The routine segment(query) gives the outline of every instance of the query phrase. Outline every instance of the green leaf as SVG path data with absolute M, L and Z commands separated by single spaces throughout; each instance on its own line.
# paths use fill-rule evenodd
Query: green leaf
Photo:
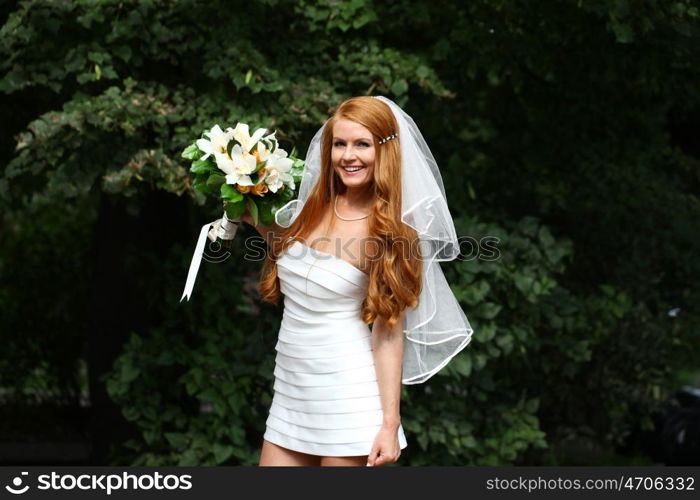
M 193 183 L 193 188 L 198 191 L 205 193 L 211 193 L 211 186 L 209 186 L 207 182 L 209 176 L 206 174 L 198 174 L 195 179 Z
M 475 448 L 477 445 L 476 439 L 471 435 L 467 435 L 469 436 L 462 436 L 461 438 L 461 442 L 464 447 L 469 448 Z
M 408 89 L 408 84 L 406 80 L 404 79 L 400 79 L 394 81 L 391 86 L 391 92 L 396 95 L 401 95 L 405 93 Z
M 483 304 L 478 310 L 480 317 L 487 319 L 493 319 L 501 310 L 503 306 L 492 302 L 488 302 Z
M 210 175 L 207 181 L 207 185 L 211 187 L 213 189 L 219 188 L 221 185 L 225 183 L 225 176 L 221 174 L 216 173 Z
M 490 323 L 482 324 L 478 330 L 478 338 L 480 342 L 485 342 L 489 341 L 495 337 L 496 331 L 496 325 L 491 322 Z M 498 306 L 500 311 L 500 306 Z
M 428 435 L 427 433 L 421 433 L 417 438 L 419 445 L 423 451 L 428 449 L 428 444 L 429 440 Z
M 254 225 L 256 225 L 257 227 L 258 221 L 258 207 L 253 198 L 248 197 L 246 201 L 247 201 L 247 207 L 250 214 L 252 218 Z
M 528 400 L 525 404 L 525 410 L 530 413 L 536 413 L 538 409 L 539 405 L 539 398 L 535 398 Z
M 127 62 L 131 59 L 132 51 L 130 47 L 126 45 L 121 45 L 123 46 L 118 46 L 112 49 L 115 55 L 122 59 L 123 61 Z
M 232 138 L 233 139 L 230 139 L 227 145 L 227 150 L 229 157 L 231 156 L 231 152 L 233 148 L 236 145 L 242 146 L 237 140 Z
M 518 289 L 523 293 L 528 293 L 530 290 L 535 279 L 532 276 L 526 275 L 520 273 L 516 273 L 514 277 L 515 284 Z
M 199 159 L 202 155 L 202 153 L 196 145 L 197 144 L 193 143 L 183 150 L 181 157 L 187 159 L 194 160 Z
M 181 433 L 166 432 L 164 435 L 173 448 L 177 450 L 181 450 L 186 447 L 189 441 L 189 437 L 185 434 Z
M 209 158 L 206 160 L 194 160 L 190 169 L 190 172 L 197 174 L 202 174 L 211 171 L 215 171 L 218 169 Z
M 140 372 L 139 368 L 128 362 L 124 362 L 121 367 L 121 380 L 126 383 L 131 382 L 139 376 Z
M 241 201 L 243 198 L 243 194 L 238 191 L 233 185 L 229 184 L 222 184 L 220 188 L 221 196 L 224 201 L 231 203 L 235 203 Z
M 612 28 L 618 42 L 623 43 L 631 43 L 635 39 L 635 34 L 632 28 L 633 27 L 626 23 L 613 23 Z
M 454 369 L 459 373 L 465 376 L 469 376 L 472 370 L 472 366 L 471 357 L 467 354 L 461 356 L 457 356 L 453 359 L 454 365 Z
M 245 202 L 242 200 L 234 203 L 228 203 L 224 208 L 225 211 L 229 219 L 234 219 L 238 218 L 244 214 L 246 207 Z
M 365 25 L 373 21 L 377 20 L 377 16 L 375 12 L 368 10 L 361 15 L 356 18 L 353 22 L 353 28 L 356 29 L 360 28 Z
M 224 462 L 232 455 L 234 450 L 232 446 L 228 445 L 223 445 L 219 443 L 215 443 L 213 446 L 214 458 L 217 464 Z
M 257 164 L 255 169 L 254 170 L 251 174 L 255 174 L 265 166 L 267 162 L 265 161 L 264 161 Z

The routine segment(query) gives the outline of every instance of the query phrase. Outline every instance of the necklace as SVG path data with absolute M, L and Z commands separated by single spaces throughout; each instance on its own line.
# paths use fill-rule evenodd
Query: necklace
M 336 196 L 334 203 L 334 211 L 336 216 L 342 220 L 349 221 L 354 221 L 363 219 L 368 218 L 369 214 L 360 217 L 354 218 L 345 218 L 339 215 L 337 209 L 337 198 Z

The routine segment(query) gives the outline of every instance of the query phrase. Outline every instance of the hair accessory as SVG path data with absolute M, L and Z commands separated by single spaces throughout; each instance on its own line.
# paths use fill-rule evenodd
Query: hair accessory
M 395 138 L 398 136 L 398 132 L 396 133 L 394 133 L 384 138 L 380 139 L 379 139 L 378 143 L 381 144 L 383 144 L 390 140 Z

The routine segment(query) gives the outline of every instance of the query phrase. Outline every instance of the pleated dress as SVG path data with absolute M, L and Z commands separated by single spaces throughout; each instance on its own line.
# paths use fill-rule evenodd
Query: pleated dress
M 360 318 L 361 305 L 366 296 L 369 276 L 351 263 L 329 253 L 315 250 L 297 240 L 278 257 L 277 262 L 281 291 L 284 296 L 284 310 L 275 350 L 274 393 L 263 439 L 288 449 L 320 456 L 351 456 L 368 455 L 384 420 L 371 343 L 371 330 Z M 403 428 L 398 426 L 399 448 L 405 448 L 407 443 Z

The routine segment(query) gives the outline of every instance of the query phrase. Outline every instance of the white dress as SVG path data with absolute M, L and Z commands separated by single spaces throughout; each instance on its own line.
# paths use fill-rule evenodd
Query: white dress
M 368 455 L 384 420 L 371 343 L 371 330 L 360 318 L 361 305 L 367 293 L 369 276 L 349 262 L 328 253 L 317 251 L 297 240 L 277 260 L 281 291 L 284 295 L 284 311 L 276 347 L 274 394 L 266 425 L 264 439 L 288 449 L 320 456 L 351 456 Z M 398 437 L 401 450 L 407 446 L 403 428 L 399 426 Z

